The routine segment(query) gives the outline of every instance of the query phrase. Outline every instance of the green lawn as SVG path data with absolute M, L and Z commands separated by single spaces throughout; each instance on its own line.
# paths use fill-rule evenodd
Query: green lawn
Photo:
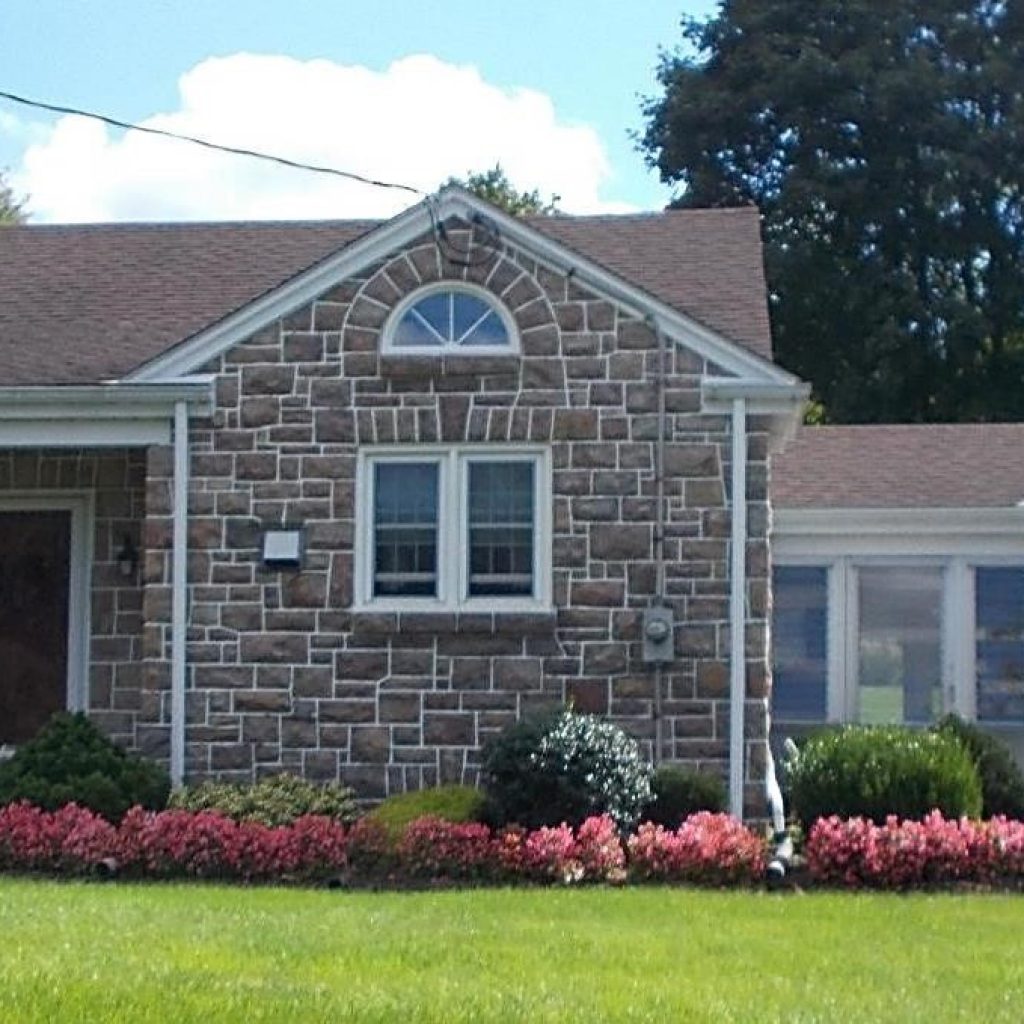
M 493 890 L 426 893 L 379 893 L 161 885 L 69 884 L 0 879 L 0 1022 L 197 1022 L 482 1022 L 711 1021 L 761 1022 L 954 1021 L 1020 1021 L 1024 1012 L 1024 898 L 1010 895 L 894 895 L 721 893 L 660 888 L 611 890 Z

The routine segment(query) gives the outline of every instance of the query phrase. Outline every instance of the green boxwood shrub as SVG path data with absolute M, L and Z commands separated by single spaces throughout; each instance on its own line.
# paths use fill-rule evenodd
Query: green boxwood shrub
M 818 818 L 833 815 L 844 817 L 862 816 L 882 825 L 888 815 L 918 819 L 937 808 L 947 817 L 979 817 L 982 809 L 982 791 L 977 769 L 964 747 L 951 735 L 896 726 L 878 727 L 849 726 L 816 734 L 807 739 L 796 758 L 786 764 L 793 811 L 806 829 Z
M 19 747 L 11 759 L 0 765 L 0 805 L 24 800 L 50 811 L 72 802 L 89 809 L 116 824 L 131 806 L 138 804 L 147 809 L 160 810 L 165 806 L 170 788 L 170 780 L 165 770 L 155 763 L 126 752 L 112 742 L 83 714 L 58 713 L 51 718 L 31 741 Z
M 691 815 L 700 811 L 725 812 L 727 803 L 727 795 L 725 785 L 719 776 L 676 766 L 662 766 L 655 770 L 651 785 L 653 797 L 643 810 L 642 818 L 669 829 L 674 830 Z
M 314 783 L 289 774 L 282 774 L 262 779 L 254 784 L 238 784 L 209 780 L 195 786 L 181 788 L 171 795 L 169 807 L 192 811 L 208 810 L 218 812 L 237 821 L 254 821 L 270 826 L 289 825 L 304 815 L 320 815 L 348 823 L 355 820 L 358 813 L 352 790 L 338 783 Z
M 418 818 L 430 816 L 457 823 L 478 821 L 483 812 L 484 795 L 481 790 L 470 786 L 450 784 L 395 795 L 388 798 L 367 814 L 367 818 L 384 826 L 391 838 L 399 838 L 407 825 Z
M 487 797 L 483 818 L 496 828 L 513 822 L 529 828 L 566 822 L 576 827 L 590 815 L 609 814 L 621 829 L 634 825 L 650 798 L 651 768 L 641 756 L 639 745 L 615 724 L 595 716 L 576 713 L 570 710 L 557 710 L 525 718 L 502 732 L 486 749 L 483 764 L 484 785 Z
M 977 726 L 951 714 L 940 720 L 936 726 L 938 732 L 954 736 L 967 749 L 978 770 L 982 786 L 983 816 L 987 818 L 999 815 L 1024 820 L 1024 775 L 1006 744 Z

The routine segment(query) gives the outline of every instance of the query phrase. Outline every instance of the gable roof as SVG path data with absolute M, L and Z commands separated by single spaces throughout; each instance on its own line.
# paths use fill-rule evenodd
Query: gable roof
M 803 427 L 772 463 L 771 494 L 775 507 L 802 509 L 869 508 L 1006 508 L 1024 501 L 1024 423 L 989 424 L 872 425 Z
M 390 221 L 327 221 L 196 224 L 57 226 L 13 226 L 0 229 L 0 385 L 83 383 L 122 378 L 347 249 Z M 680 211 L 619 217 L 531 218 L 528 226 L 757 356 L 768 360 L 771 349 L 757 210 Z

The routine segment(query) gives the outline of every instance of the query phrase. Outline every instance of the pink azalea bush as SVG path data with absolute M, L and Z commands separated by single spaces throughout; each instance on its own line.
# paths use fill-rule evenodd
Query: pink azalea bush
M 631 870 L 636 878 L 647 881 L 716 884 L 748 883 L 762 877 L 765 868 L 763 840 L 739 821 L 729 815 L 704 811 L 690 816 L 675 831 L 647 822 L 627 841 Z
M 1024 822 L 998 817 L 985 821 L 945 818 L 935 810 L 921 820 L 902 820 L 890 816 L 882 826 L 862 818 L 841 819 L 836 817 L 818 819 L 808 836 L 805 851 L 809 871 L 819 881 L 853 887 L 906 888 L 930 884 L 1007 882 L 1024 878 Z

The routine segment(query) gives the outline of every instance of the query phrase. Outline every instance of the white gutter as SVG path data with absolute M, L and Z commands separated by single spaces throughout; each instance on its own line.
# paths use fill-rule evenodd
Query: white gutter
M 730 720 L 729 743 L 729 793 L 731 814 L 742 820 L 745 767 L 744 761 L 746 633 L 747 450 L 746 398 L 737 397 L 732 400 L 732 452 L 732 500 L 730 590 Z
M 171 694 L 170 771 L 173 787 L 180 787 L 184 780 L 185 756 L 185 659 L 187 579 L 187 511 L 189 466 L 188 449 L 188 405 L 183 399 L 174 405 L 174 455 L 172 545 Z

